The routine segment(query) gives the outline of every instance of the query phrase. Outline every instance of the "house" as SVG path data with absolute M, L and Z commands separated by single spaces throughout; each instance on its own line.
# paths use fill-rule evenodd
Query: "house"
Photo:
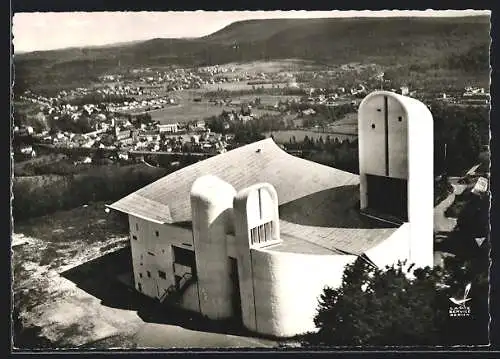
M 179 124 L 177 123 L 172 123 L 174 124 L 169 124 L 157 125 L 158 131 L 161 133 L 165 132 L 168 133 L 177 133 L 179 130 Z
M 128 215 L 133 269 L 133 284 L 136 290 L 161 302 L 167 301 L 212 319 L 237 319 L 248 329 L 257 333 L 279 337 L 289 337 L 315 329 L 314 318 L 318 298 L 325 286 L 336 287 L 341 286 L 344 267 L 360 258 L 379 268 L 404 260 L 422 267 L 433 265 L 433 131 L 432 114 L 419 101 L 387 91 L 377 91 L 367 96 L 361 104 L 358 113 L 360 175 L 354 174 L 308 161 L 288 154 L 269 139 L 246 145 L 178 170 L 108 206 Z
M 302 111 L 302 115 L 306 116 L 311 115 L 317 114 L 315 113 L 317 112 L 313 109 L 309 108 L 307 109 Z
M 118 159 L 123 160 L 129 161 L 129 157 L 128 152 L 119 152 L 118 155 Z
M 32 157 L 36 157 L 36 151 L 32 148 L 33 147 L 29 145 L 25 145 L 20 147 L 19 152 L 23 155 Z
M 488 188 L 488 181 L 487 179 L 483 177 L 479 177 L 471 192 L 472 193 L 476 195 L 481 195 L 487 192 Z
M 232 141 L 234 139 L 235 135 L 233 134 L 226 134 L 223 136 L 223 140 L 227 142 Z
M 248 115 L 244 115 L 240 113 L 239 115 L 238 113 L 238 120 L 245 123 L 254 119 L 252 116 Z
M 19 127 L 16 126 L 14 129 L 14 133 L 16 136 L 23 137 L 29 136 L 33 134 L 33 129 L 31 126 L 23 127 L 25 126 Z
M 193 143 L 198 144 L 200 140 L 200 135 L 192 135 L 190 138 L 190 142 Z

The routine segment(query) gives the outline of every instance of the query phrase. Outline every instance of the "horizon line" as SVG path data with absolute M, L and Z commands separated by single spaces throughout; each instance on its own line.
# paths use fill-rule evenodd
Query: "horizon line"
M 467 13 L 465 9 L 463 14 L 447 15 L 445 11 L 453 11 L 451 10 L 438 10 L 441 16 L 434 16 L 427 10 L 425 11 L 418 11 L 422 15 L 417 15 L 413 12 L 405 16 L 404 11 L 400 14 L 380 16 L 375 14 L 371 16 L 364 14 L 348 16 L 333 16 L 313 17 L 281 17 L 259 18 L 236 19 L 208 33 L 195 36 L 154 36 L 154 33 L 148 38 L 140 38 L 121 41 L 111 41 L 100 44 L 94 44 L 90 43 L 84 44 L 76 44 L 37 49 L 27 49 L 15 50 L 14 39 L 11 44 L 13 50 L 11 55 L 17 55 L 33 53 L 57 51 L 75 49 L 87 49 L 109 47 L 145 42 L 157 39 L 188 40 L 201 39 L 212 35 L 234 24 L 253 21 L 274 20 L 317 20 L 338 19 L 342 20 L 351 19 L 405 19 L 409 18 L 422 19 L 431 19 L 440 18 L 455 19 L 477 17 L 491 17 L 491 11 L 487 10 L 474 10 L 476 13 Z M 160 13 L 162 12 L 141 12 L 151 14 Z M 30 13 L 18 13 L 14 15 L 25 14 L 32 14 Z M 106 12 L 95 12 L 100 14 Z M 350 12 L 348 11 L 339 11 L 342 12 Z M 14 33 L 14 25 L 12 30 Z M 478 12 L 486 12 L 484 13 L 477 13 Z

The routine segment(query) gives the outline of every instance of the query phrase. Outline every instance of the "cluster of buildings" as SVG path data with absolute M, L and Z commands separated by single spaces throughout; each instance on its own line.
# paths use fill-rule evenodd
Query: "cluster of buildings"
M 46 131 L 35 133 L 32 128 L 29 134 L 35 143 L 45 144 L 57 148 L 73 149 L 80 148 L 93 149 L 97 148 L 115 150 L 119 153 L 121 159 L 126 159 L 128 151 L 169 152 L 210 153 L 215 154 L 224 153 L 233 140 L 235 135 L 224 135 L 211 132 L 205 125 L 204 121 L 196 121 L 186 124 L 175 123 L 162 125 L 153 122 L 145 123 L 134 122 L 124 118 L 113 118 L 109 120 L 99 122 L 99 129 L 94 131 L 82 134 L 65 131 L 50 132 Z M 28 151 L 27 147 L 22 151 Z
M 220 70 L 223 68 L 213 67 L 215 68 L 202 68 L 206 70 L 194 69 L 190 69 L 178 68 L 160 71 L 148 68 L 144 69 L 136 69 L 127 74 L 121 74 L 120 81 L 124 83 L 136 84 L 140 87 L 156 87 L 170 91 L 176 91 L 180 90 L 201 88 L 204 84 L 211 84 L 222 83 L 228 81 L 227 77 L 221 75 L 227 71 Z M 107 75 L 106 79 L 111 77 L 118 78 L 117 75 Z M 100 80 L 103 82 L 107 81 L 104 77 Z
M 42 111 L 46 116 L 51 116 L 55 121 L 65 116 L 71 117 L 71 120 L 77 120 L 83 116 L 88 117 L 97 121 L 104 121 L 107 117 L 107 108 L 103 105 L 87 104 L 81 105 L 61 104 L 57 105 L 55 104 L 51 104 L 44 107 Z
M 213 75 L 228 73 L 232 73 L 236 70 L 234 66 L 228 67 L 229 66 L 212 65 L 214 66 L 197 67 L 197 72 L 202 73 Z
M 439 100 L 450 104 L 468 106 L 489 106 L 491 98 L 489 92 L 483 88 L 479 87 L 468 86 L 463 89 L 450 90 L 423 94 L 422 97 L 423 99 L 432 100 Z
M 133 112 L 137 112 L 154 110 L 163 108 L 170 105 L 176 105 L 176 100 L 172 97 L 158 97 L 158 98 L 139 100 L 125 101 L 120 104 L 111 104 L 107 106 L 109 111 L 120 112 L 130 111 Z
M 52 99 L 50 99 L 44 96 L 37 94 L 32 93 L 31 91 L 27 90 L 24 94 L 20 96 L 20 100 L 33 103 L 42 106 L 46 106 L 52 103 Z
M 35 133 L 33 127 L 29 126 L 15 126 L 13 130 L 13 138 L 12 145 L 15 157 L 24 159 L 36 157 L 37 154 L 32 145 L 33 143 L 31 136 Z

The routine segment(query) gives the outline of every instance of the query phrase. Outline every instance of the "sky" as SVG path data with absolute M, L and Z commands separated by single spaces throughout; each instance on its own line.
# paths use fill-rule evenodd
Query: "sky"
M 419 11 L 410 10 L 400 11 L 384 11 L 227 11 L 143 12 L 91 12 L 15 13 L 12 22 L 12 28 L 14 49 L 15 53 L 24 52 L 58 49 L 62 48 L 106 45 L 114 43 L 163 38 L 198 37 L 210 34 L 236 21 L 254 19 L 287 18 L 375 17 L 400 16 L 462 16 L 486 14 L 490 15 L 490 10 L 455 10 L 435 11 L 431 10 Z

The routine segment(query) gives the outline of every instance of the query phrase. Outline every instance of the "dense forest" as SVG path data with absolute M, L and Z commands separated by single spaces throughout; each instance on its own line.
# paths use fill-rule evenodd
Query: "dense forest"
M 44 164 L 36 165 L 30 169 L 25 169 L 23 174 L 28 175 L 14 178 L 13 185 L 14 202 L 13 207 L 13 216 L 16 221 L 49 214 L 56 211 L 74 208 L 91 202 L 102 201 L 114 201 L 168 174 L 168 170 L 161 168 L 153 168 L 142 164 L 134 165 L 111 165 L 65 166 L 63 160 L 50 165 Z
M 437 103 L 430 105 L 434 120 L 435 162 L 435 170 L 436 174 L 446 173 L 450 175 L 463 175 L 464 170 L 468 169 L 479 162 L 479 155 L 485 151 L 485 146 L 489 144 L 489 126 L 490 122 L 489 115 L 489 109 L 485 107 L 468 107 L 450 106 Z

